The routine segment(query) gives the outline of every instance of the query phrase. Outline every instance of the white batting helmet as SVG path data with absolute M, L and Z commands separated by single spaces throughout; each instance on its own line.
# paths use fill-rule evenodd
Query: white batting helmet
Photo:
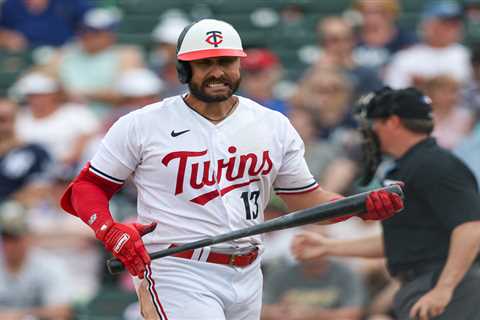
M 178 38 L 177 45 L 177 68 L 179 79 L 183 83 L 189 82 L 191 76 L 191 71 L 190 66 L 187 61 L 209 58 L 226 56 L 237 57 L 245 57 L 246 55 L 243 49 L 241 39 L 237 31 L 228 23 L 220 20 L 210 19 L 204 19 L 186 26 Z

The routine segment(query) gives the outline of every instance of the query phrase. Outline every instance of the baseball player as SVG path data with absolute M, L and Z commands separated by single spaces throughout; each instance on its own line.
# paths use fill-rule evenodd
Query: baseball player
M 177 50 L 179 80 L 189 86 L 188 93 L 166 99 L 130 113 L 118 120 L 107 133 L 98 151 L 68 188 L 61 200 L 62 207 L 68 212 L 79 217 L 92 228 L 98 238 L 125 266 L 135 279 L 142 315 L 148 319 L 259 319 L 261 306 L 262 280 L 259 255 L 262 251 L 262 236 L 253 236 L 215 246 L 184 252 L 151 262 L 147 252 L 166 248 L 247 227 L 263 222 L 263 211 L 270 198 L 272 189 L 284 199 L 290 210 L 298 210 L 336 199 L 340 196 L 321 189 L 308 170 L 303 157 L 304 148 L 301 139 L 286 117 L 245 98 L 234 95 L 240 83 L 240 58 L 245 56 L 239 34 L 230 24 L 218 20 L 204 19 L 187 26 L 179 36 Z M 108 209 L 108 201 L 131 175 L 138 190 L 138 223 L 124 224 L 113 220 Z M 382 191 L 371 193 L 366 202 L 367 210 L 361 218 L 375 220 L 388 218 L 404 206 L 398 195 Z

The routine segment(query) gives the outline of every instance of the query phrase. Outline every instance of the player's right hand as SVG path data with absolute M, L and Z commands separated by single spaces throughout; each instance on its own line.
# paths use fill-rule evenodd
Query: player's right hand
M 96 237 L 104 243 L 106 249 L 110 251 L 116 258 L 120 260 L 132 276 L 137 276 L 142 279 L 144 275 L 147 265 L 150 264 L 151 260 L 141 238 L 142 236 L 151 232 L 156 228 L 156 222 L 146 225 L 135 223 L 124 224 L 115 222 L 113 221 L 102 226 L 96 233 Z
M 302 261 L 307 261 L 322 257 L 323 257 L 329 254 L 329 247 L 333 240 L 323 236 L 317 232 L 314 232 L 306 230 L 299 234 L 294 237 L 291 245 L 291 249 L 292 253 L 297 260 Z

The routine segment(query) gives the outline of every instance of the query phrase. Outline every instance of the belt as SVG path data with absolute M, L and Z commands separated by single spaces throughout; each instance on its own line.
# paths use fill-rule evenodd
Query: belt
M 245 267 L 253 263 L 258 256 L 259 250 L 257 247 L 250 252 L 242 254 L 227 254 L 209 251 L 205 248 L 203 249 L 199 249 L 183 251 L 178 253 L 173 254 L 172 256 L 182 258 L 195 260 L 218 264 L 240 267 Z M 208 255 L 206 259 L 201 257 L 206 253 Z M 196 254 L 195 250 L 202 250 Z M 175 245 L 171 245 L 170 247 L 175 247 Z M 205 249 L 205 253 L 203 252 Z

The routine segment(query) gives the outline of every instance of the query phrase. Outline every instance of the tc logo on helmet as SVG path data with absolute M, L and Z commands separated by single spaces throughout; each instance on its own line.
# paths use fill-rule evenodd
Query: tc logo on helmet
M 218 47 L 219 44 L 223 42 L 223 38 L 222 33 L 221 31 L 210 31 L 206 33 L 207 37 L 205 40 L 208 43 L 212 45 L 214 45 L 214 47 Z

